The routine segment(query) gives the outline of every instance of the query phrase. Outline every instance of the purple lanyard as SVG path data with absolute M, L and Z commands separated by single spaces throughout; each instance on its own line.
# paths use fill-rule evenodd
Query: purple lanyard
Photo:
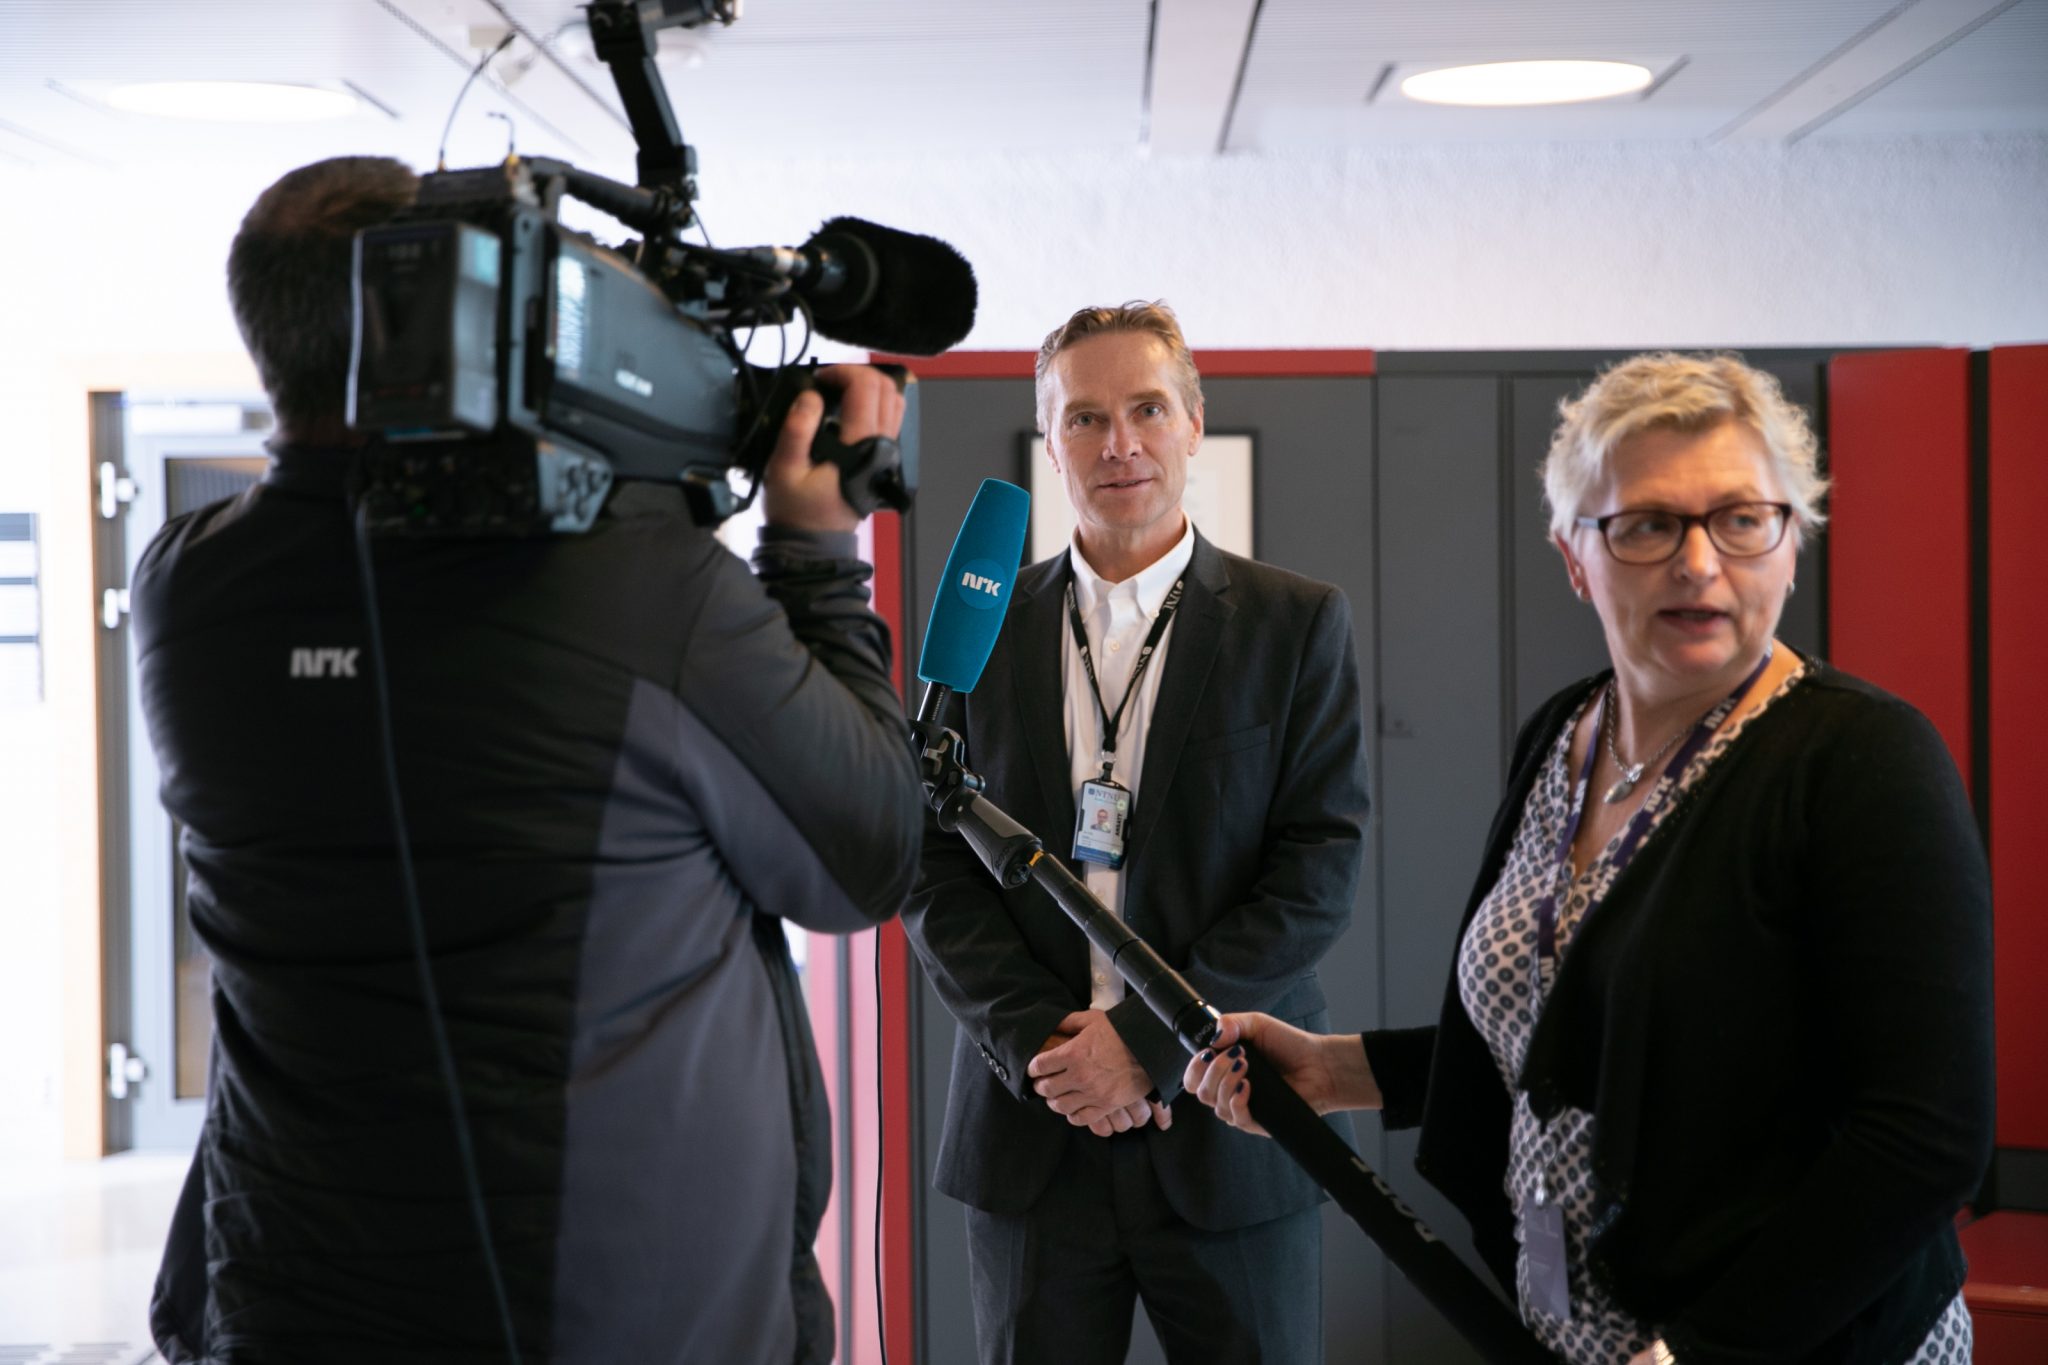
M 1558 881 L 1562 877 L 1569 887 L 1572 845 L 1581 826 L 1592 773 L 1596 766 L 1609 692 L 1605 688 L 1595 714 L 1588 749 L 1579 774 L 1571 814 L 1557 848 L 1551 891 L 1539 902 L 1534 912 L 1537 920 L 1537 951 L 1540 959 L 1553 964 L 1557 958 Z M 1739 699 L 1753 687 L 1767 667 L 1774 651 L 1767 648 L 1759 663 L 1725 700 L 1702 717 L 1665 767 L 1649 794 L 1651 798 L 1666 781 L 1675 781 L 1709 741 Z M 1613 861 L 1614 876 L 1619 874 L 1629 863 L 1656 816 L 1648 797 L 1626 825 Z

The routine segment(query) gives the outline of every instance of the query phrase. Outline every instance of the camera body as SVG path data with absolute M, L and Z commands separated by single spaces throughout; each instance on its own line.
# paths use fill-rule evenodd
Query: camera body
M 521 534 L 586 530 L 616 477 L 679 480 L 691 493 L 693 516 L 713 523 L 734 509 L 728 469 L 747 466 L 750 453 L 739 448 L 745 389 L 773 388 L 774 375 L 747 374 L 725 335 L 690 315 L 623 256 L 561 226 L 542 204 L 530 167 L 518 164 L 424 176 L 418 206 L 398 221 L 359 233 L 355 246 L 355 314 L 348 416 L 351 426 L 379 436 L 364 493 L 373 529 L 389 533 Z
M 347 411 L 350 427 L 371 436 L 360 494 L 373 533 L 389 535 L 521 536 L 587 531 L 616 479 L 679 483 L 697 522 L 712 526 L 750 501 L 791 402 L 812 383 L 810 366 L 750 366 L 735 336 L 740 328 L 854 317 L 855 327 L 834 333 L 857 343 L 892 340 L 903 309 L 885 297 L 921 283 L 889 276 L 940 267 L 940 296 L 964 295 L 964 323 L 948 315 L 929 349 L 945 349 L 972 325 L 973 274 L 944 243 L 838 218 L 803 247 L 721 251 L 681 240 L 693 219 L 694 155 L 680 139 L 653 61 L 653 29 L 719 17 L 695 5 L 674 16 L 615 0 L 586 7 L 635 128 L 643 186 L 625 186 L 551 159 L 511 157 L 502 165 L 424 175 L 415 207 L 390 223 L 360 232 L 355 240 L 353 337 Z M 840 466 L 842 491 L 857 512 L 909 507 L 917 478 L 915 385 L 898 371 L 908 399 L 902 436 L 844 445 L 830 416 L 812 454 Z M 595 205 L 643 235 L 619 250 L 560 224 L 557 210 L 565 194 Z M 932 331 L 911 309 L 915 336 Z

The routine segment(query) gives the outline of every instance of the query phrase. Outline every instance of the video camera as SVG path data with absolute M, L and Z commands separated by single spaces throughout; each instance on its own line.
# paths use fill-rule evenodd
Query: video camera
M 936 355 L 971 329 L 977 296 L 971 267 L 945 242 L 848 218 L 831 219 L 803 246 L 720 250 L 680 239 L 695 220 L 695 151 L 683 142 L 654 59 L 658 30 L 734 21 L 739 0 L 595 0 L 585 7 L 596 53 L 610 68 L 636 142 L 639 186 L 627 186 L 553 159 L 509 157 L 504 165 L 424 175 L 416 205 L 398 220 L 357 234 L 348 423 L 371 437 L 361 498 L 373 533 L 387 535 L 531 535 L 588 530 L 615 479 L 680 483 L 695 521 L 713 526 L 750 501 L 791 402 L 812 383 L 809 366 L 751 366 L 736 333 L 804 318 L 815 332 L 873 350 Z M 909 395 L 901 438 L 842 443 L 829 416 L 812 455 L 839 465 L 843 494 L 858 512 L 908 507 L 917 487 L 916 394 L 909 375 L 894 371 Z M 603 211 L 642 236 L 614 250 L 556 221 L 564 194 Z

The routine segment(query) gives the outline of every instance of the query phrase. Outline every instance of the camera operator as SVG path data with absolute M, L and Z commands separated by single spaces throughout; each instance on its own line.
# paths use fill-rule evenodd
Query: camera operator
M 269 473 L 244 494 L 171 521 L 146 553 L 132 585 L 143 705 L 163 770 L 163 804 L 182 827 L 192 924 L 212 957 L 215 1040 L 207 1119 L 158 1279 L 151 1326 L 168 1362 L 505 1361 L 513 1333 L 523 1359 L 574 1362 L 825 1362 L 832 1354 L 831 1307 L 810 1251 L 830 1185 L 829 1127 L 815 1053 L 782 927 L 854 932 L 894 915 L 917 869 L 921 804 L 881 622 L 872 612 L 835 468 L 808 459 L 824 405 L 809 393 L 791 411 L 763 480 L 768 525 L 750 575 L 666 484 L 620 483 L 589 534 L 525 540 L 381 540 L 373 546 L 396 767 L 426 940 L 511 1321 L 498 1309 L 415 966 L 348 491 L 357 440 L 345 427 L 352 235 L 408 206 L 418 181 L 394 160 L 343 157 L 294 170 L 260 196 L 236 236 L 227 271 L 235 314 L 279 419 Z M 903 400 L 876 370 L 826 369 L 847 442 L 898 431 Z

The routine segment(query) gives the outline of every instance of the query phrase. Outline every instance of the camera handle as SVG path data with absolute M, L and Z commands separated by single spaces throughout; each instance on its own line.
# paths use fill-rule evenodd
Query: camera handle
M 863 519 L 883 507 L 906 512 L 912 500 L 902 481 L 902 448 L 894 438 L 875 435 L 850 445 L 840 441 L 837 418 L 828 418 L 812 443 L 813 463 L 834 463 L 839 469 L 842 498 Z
M 667 191 L 673 196 L 676 226 L 688 226 L 696 193 L 696 151 L 684 142 L 655 61 L 657 29 L 678 24 L 704 22 L 704 15 L 693 19 L 682 16 L 646 21 L 636 0 L 595 0 L 585 6 L 595 53 L 610 70 L 636 144 L 638 185 L 642 188 Z
M 741 447 L 739 462 L 757 482 L 795 400 L 802 392 L 817 390 L 826 403 L 826 414 L 810 449 L 813 463 L 832 463 L 839 468 L 841 495 L 862 518 L 881 508 L 907 512 L 915 495 L 915 469 L 909 466 L 906 452 L 916 435 L 907 409 L 903 439 L 875 435 L 851 444 L 841 441 L 837 415 L 837 393 L 816 383 L 814 366 L 779 369 L 753 368 L 753 378 L 768 387 L 769 397 L 762 405 L 751 436 Z M 908 391 L 914 379 L 900 366 L 878 366 L 901 390 Z

